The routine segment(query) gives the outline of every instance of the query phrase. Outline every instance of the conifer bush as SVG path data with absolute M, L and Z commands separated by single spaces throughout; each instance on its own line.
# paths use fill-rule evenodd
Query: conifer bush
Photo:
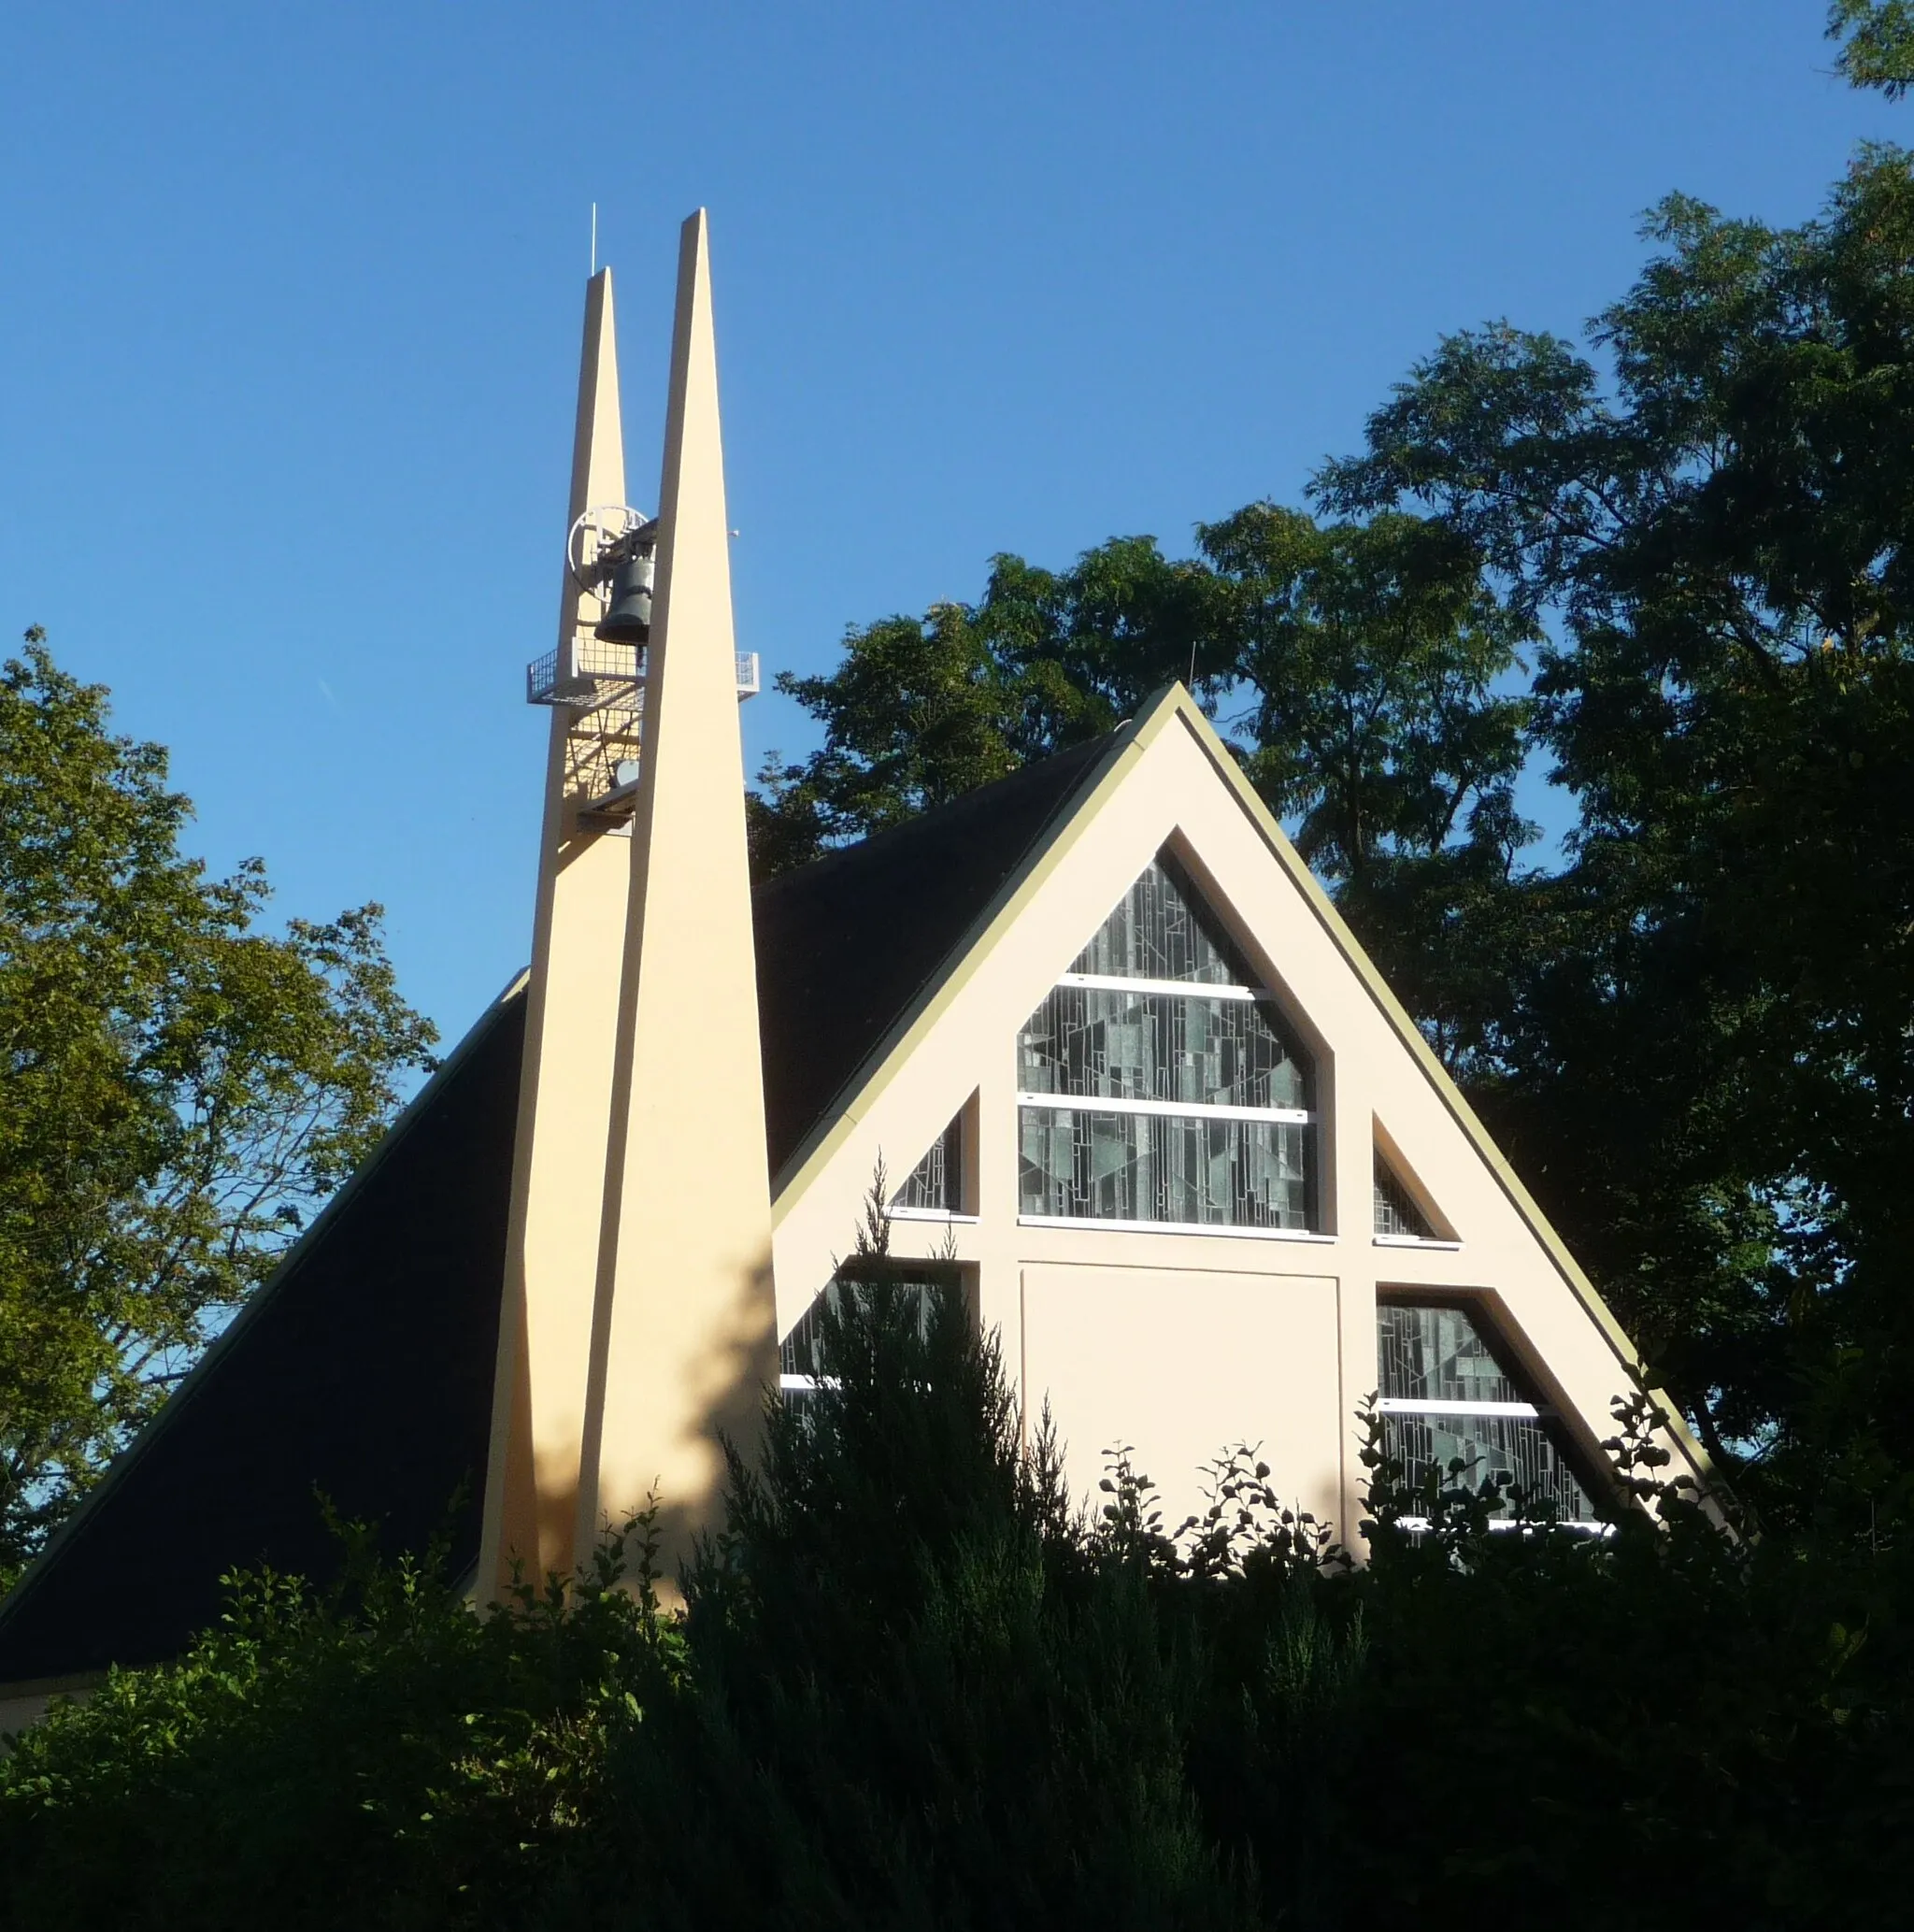
M 1030 1452 L 994 1348 L 954 1304 L 872 1280 L 821 1313 L 827 1387 L 801 1409 L 771 1400 L 762 1454 L 731 1467 L 728 1523 L 686 1571 L 687 1610 L 661 1610 L 649 1518 L 607 1539 L 588 1572 L 473 1615 L 432 1555 L 391 1566 L 350 1525 L 344 1581 L 325 1593 L 277 1576 L 235 1577 L 227 1617 L 174 1667 L 123 1672 L 23 1737 L 0 1773 L 0 1909 L 17 1925 L 490 1926 L 527 1921 L 725 1926 L 1337 1927 L 1404 1908 L 1559 1925 L 1844 1926 L 1899 1899 L 1899 1839 L 1911 1819 L 1906 1549 L 1891 1536 L 1861 1548 L 1729 1533 L 1651 1467 L 1647 1398 L 1622 1405 L 1613 1452 L 1632 1500 L 1605 1537 L 1535 1523 L 1492 1532 L 1495 1490 L 1456 1467 L 1411 1488 L 1374 1438 L 1362 1561 L 1332 1546 L 1246 1446 L 1217 1459 L 1207 1514 L 1168 1528 L 1147 1476 L 1117 1451 L 1095 1511 L 1072 1506 L 1047 1428 Z

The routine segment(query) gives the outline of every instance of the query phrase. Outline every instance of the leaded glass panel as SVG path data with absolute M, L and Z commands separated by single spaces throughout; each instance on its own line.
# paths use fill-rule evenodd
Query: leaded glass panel
M 1058 1217 L 1294 1229 L 1309 1225 L 1307 1154 L 1310 1129 L 1303 1123 L 1025 1107 L 1021 1113 L 1021 1197 L 1023 1213 Z
M 1065 984 L 1053 989 L 1020 1035 L 1020 1088 L 1026 1093 L 1307 1110 L 1311 1106 L 1307 1058 L 1285 1038 L 1276 1009 L 1266 1001 L 1140 993 Z
M 1417 1485 L 1432 1466 L 1444 1475 L 1457 1458 L 1468 1465 L 1464 1480 L 1474 1488 L 1492 1476 L 1506 1476 L 1523 1488 L 1533 1509 L 1552 1500 L 1559 1521 L 1592 1522 L 1602 1518 L 1561 1448 L 1558 1430 L 1498 1359 L 1484 1327 L 1471 1309 L 1457 1305 L 1382 1305 L 1378 1308 L 1379 1417 L 1384 1453 L 1404 1464 L 1407 1483 Z
M 1413 1487 L 1432 1465 L 1446 1478 L 1450 1463 L 1461 1458 L 1467 1466 L 1464 1480 L 1472 1490 L 1493 1476 L 1509 1479 L 1523 1490 L 1531 1514 L 1539 1513 L 1543 1502 L 1552 1502 L 1559 1522 L 1601 1521 L 1583 1486 L 1562 1457 L 1543 1421 L 1510 1415 L 1439 1415 L 1391 1412 L 1382 1415 L 1384 1453 L 1405 1465 L 1406 1479 Z
M 888 1204 L 894 1209 L 956 1213 L 963 1209 L 963 1135 L 961 1114 L 934 1143 Z
M 1433 1230 L 1425 1215 L 1378 1151 L 1374 1157 L 1374 1232 L 1380 1235 L 1429 1239 L 1435 1238 Z
M 1175 860 L 1162 853 L 1136 880 L 1078 958 L 1073 969 L 1079 973 L 1241 985 L 1256 984 L 1256 979 L 1233 943 L 1203 908 L 1186 874 Z
M 841 1310 L 846 1291 L 854 1295 L 865 1292 L 864 1283 L 835 1279 L 818 1294 L 780 1345 L 780 1367 L 782 1375 L 807 1378 L 827 1377 L 830 1372 L 825 1357 L 822 1311 L 827 1306 L 835 1312 Z M 899 1281 L 890 1284 L 897 1295 L 912 1302 L 920 1338 L 929 1336 L 936 1289 L 932 1283 Z
M 1505 1403 L 1528 1399 L 1508 1378 L 1490 1348 L 1471 1310 L 1462 1306 L 1397 1305 L 1378 1307 L 1378 1393 L 1385 1398 L 1453 1402 Z

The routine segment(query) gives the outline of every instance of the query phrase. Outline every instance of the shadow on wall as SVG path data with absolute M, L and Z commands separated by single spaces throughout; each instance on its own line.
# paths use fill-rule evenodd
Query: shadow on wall
M 700 1313 L 665 1281 L 635 1285 L 636 1303 L 622 1317 L 658 1338 L 658 1347 L 645 1352 L 636 1376 L 611 1380 L 604 1392 L 607 1409 L 617 1403 L 636 1405 L 625 1426 L 610 1430 L 599 1509 L 577 1553 L 579 1563 L 589 1562 L 592 1544 L 655 1503 L 662 1599 L 668 1609 L 682 1600 L 676 1579 L 699 1537 L 721 1525 L 728 1440 L 752 1462 L 760 1443 L 765 1398 L 777 1386 L 777 1331 L 769 1253 L 736 1281 L 728 1307 Z M 540 1500 L 541 1522 L 555 1522 L 566 1497 L 557 1495 Z M 597 1459 L 588 1440 L 586 1466 Z

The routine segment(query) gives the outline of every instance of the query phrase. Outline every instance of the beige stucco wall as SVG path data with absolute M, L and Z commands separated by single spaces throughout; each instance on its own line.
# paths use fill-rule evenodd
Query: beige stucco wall
M 1257 1444 L 1288 1497 L 1322 1521 L 1337 1518 L 1345 1475 L 1339 1375 L 1339 1284 L 1334 1277 L 1215 1268 L 1155 1268 L 1050 1262 L 1021 1268 L 1021 1375 L 1023 1386 L 1047 1397 L 1053 1425 L 1070 1450 L 1072 1478 L 1082 1491 L 1120 1445 L 1130 1448 L 1132 1468 L 1151 1478 L 1164 1498 L 1164 1527 L 1171 1532 L 1201 1504 L 1197 1472 L 1236 1439 Z
M 574 712 L 561 704 L 550 714 L 525 1038 L 477 1592 L 483 1602 L 510 1584 L 516 1562 L 531 1579 L 572 1569 L 600 1237 L 598 1212 L 612 1109 L 613 1068 L 625 944 L 631 842 L 581 822 L 567 786 Z M 588 284 L 566 529 L 589 508 L 623 503 L 625 491 L 612 279 L 607 267 Z M 558 637 L 561 654 L 596 622 L 597 604 L 565 568 L 561 582 Z
M 579 1468 L 576 1547 L 584 1552 L 602 1526 L 639 1510 L 655 1493 L 666 1581 L 718 1512 L 724 1473 L 722 1439 L 750 1441 L 760 1415 L 762 1388 L 776 1373 L 768 1178 L 707 222 L 702 209 L 683 225 L 660 511 L 657 588 L 646 677 L 641 768 L 629 852 L 629 894 L 584 1436 Z
M 1093 1495 L 1106 1447 L 1119 1436 L 1136 1444 L 1174 1521 L 1197 1501 L 1197 1467 L 1236 1438 L 1263 1442 L 1283 1493 L 1356 1532 L 1362 1475 L 1355 1409 L 1375 1385 L 1378 1285 L 1477 1295 L 1593 1461 L 1610 1428 L 1609 1400 L 1630 1386 L 1627 1342 L 1557 1254 L 1514 1181 L 1477 1143 L 1451 1087 L 1432 1072 L 1350 956 L 1350 942 L 1271 823 L 1219 768 L 1220 747 L 1181 698 L 1146 720 L 1092 799 L 1072 816 L 971 955 L 780 1190 L 775 1255 L 780 1333 L 789 1331 L 850 1243 L 854 1216 L 878 1158 L 901 1177 L 974 1093 L 977 1096 L 976 1214 L 950 1224 L 959 1258 L 975 1266 L 981 1321 L 998 1331 L 1030 1417 L 1047 1395 L 1067 1439 L 1067 1473 L 1079 1496 Z M 1171 841 L 1317 1053 L 1323 1213 L 1320 1234 L 1120 1229 L 1028 1224 L 1018 1216 L 1017 1037 L 1020 1027 L 1158 849 Z M 1384 1244 L 1373 1235 L 1372 1152 L 1378 1122 L 1459 1238 L 1453 1246 Z M 938 1251 L 947 1224 L 899 1219 L 893 1241 L 906 1254 Z M 1669 1443 L 1691 1468 L 1700 1462 L 1678 1433 Z

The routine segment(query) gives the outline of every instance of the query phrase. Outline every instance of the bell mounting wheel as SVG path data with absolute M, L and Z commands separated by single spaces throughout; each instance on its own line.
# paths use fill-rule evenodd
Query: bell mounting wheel
M 623 539 L 650 521 L 642 513 L 625 505 L 605 505 L 588 508 L 577 518 L 571 527 L 566 542 L 566 561 L 570 577 L 581 591 L 601 596 L 613 566 L 612 553 Z

